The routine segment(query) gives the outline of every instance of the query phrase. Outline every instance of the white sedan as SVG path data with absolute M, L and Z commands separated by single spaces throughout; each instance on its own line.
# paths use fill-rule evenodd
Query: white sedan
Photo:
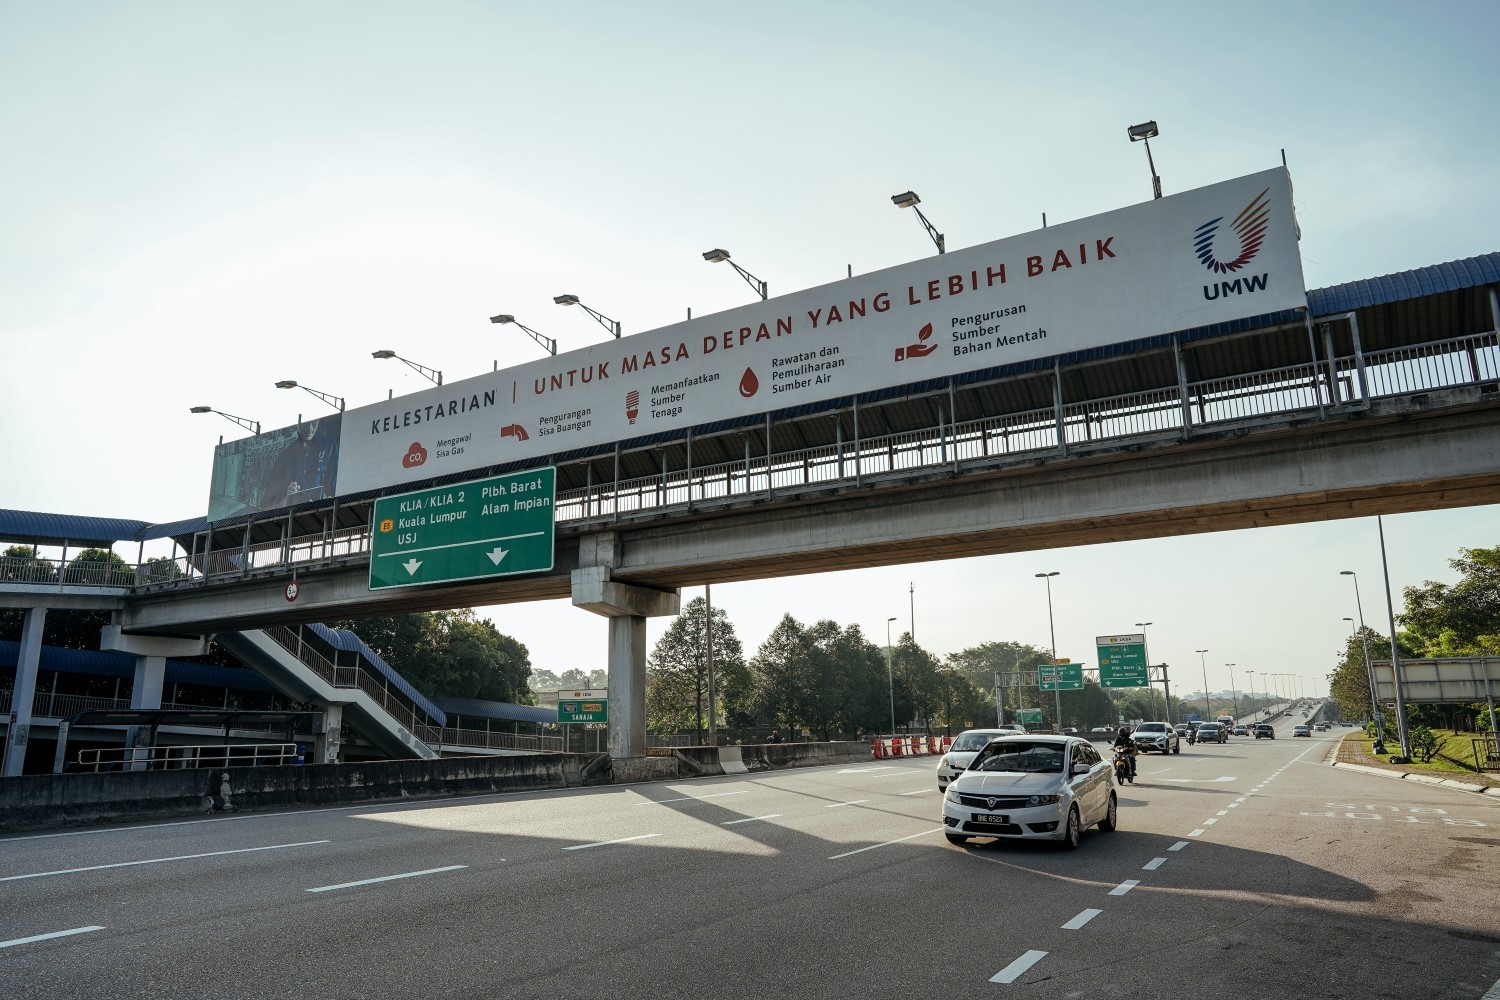
M 1015 735 L 1010 731 L 995 728 L 967 730 L 961 733 L 954 740 L 952 747 L 940 759 L 937 771 L 937 785 L 939 791 L 944 791 L 951 780 L 966 769 L 976 754 L 992 740 L 1000 736 Z
M 974 836 L 1004 839 L 1056 839 L 1072 850 L 1078 846 L 1082 831 L 1095 824 L 1106 833 L 1117 829 L 1117 799 L 1112 768 L 1088 741 L 1076 737 L 1056 736 L 999 737 L 983 747 L 966 770 L 949 783 L 942 802 L 945 834 L 950 843 L 961 843 Z

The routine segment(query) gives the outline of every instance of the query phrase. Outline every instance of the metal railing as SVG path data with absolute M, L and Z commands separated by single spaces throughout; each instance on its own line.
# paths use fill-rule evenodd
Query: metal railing
M 265 766 L 284 766 L 300 762 L 297 744 L 280 743 L 276 744 L 247 744 L 103 748 L 82 749 L 78 752 L 77 765 L 80 770 L 95 771 L 195 769 L 217 767 Z
M 950 421 L 940 400 L 935 427 L 772 454 L 748 452 L 744 459 L 560 491 L 555 500 L 558 523 L 614 522 L 635 515 L 731 505 L 744 500 L 963 464 L 991 466 L 1084 449 L 1117 446 L 1138 439 L 1227 426 L 1253 426 L 1324 409 L 1368 406 L 1372 399 L 1497 381 L 1500 377 L 1500 333 L 1491 332 L 1217 378 L 1153 389 L 958 422 Z M 369 525 L 280 538 L 127 567 L 99 563 L 69 564 L 59 584 L 56 563 L 25 557 L 0 557 L 0 583 L 174 587 L 311 565 L 334 565 L 366 559 L 370 544 Z M 254 522 L 263 526 L 286 517 Z
M 562 737 L 538 735 L 534 736 L 492 732 L 469 729 L 422 727 L 417 735 L 435 749 L 450 750 L 457 748 L 502 749 L 530 752 L 558 752 L 564 749 Z

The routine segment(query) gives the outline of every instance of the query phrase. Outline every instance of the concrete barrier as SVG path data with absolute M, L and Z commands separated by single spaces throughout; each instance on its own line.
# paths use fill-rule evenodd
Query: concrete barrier
M 612 760 L 606 754 L 547 754 L 463 757 L 299 766 L 24 776 L 0 780 L 0 832 L 178 818 L 212 811 L 216 794 L 229 811 L 253 811 L 351 803 L 428 799 L 604 784 L 621 784 L 852 762 L 868 762 L 870 749 L 864 742 L 658 749 L 648 757 Z

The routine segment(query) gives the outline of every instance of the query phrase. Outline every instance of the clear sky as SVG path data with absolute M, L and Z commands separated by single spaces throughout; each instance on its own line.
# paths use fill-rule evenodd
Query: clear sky
M 1169 194 L 1289 162 L 1309 288 L 1500 250 L 1493 46 L 1500 10 L 1494 2 L 1181 4 L 861 3 L 203 3 L 0 3 L 0 373 L 0 507 L 166 521 L 205 513 L 213 444 L 241 433 L 215 415 L 189 416 L 197 403 L 284 427 L 321 404 L 271 383 L 293 378 L 359 405 L 426 386 L 417 373 L 368 355 L 385 347 L 458 378 L 536 358 L 536 344 L 486 317 L 507 311 L 572 350 L 605 336 L 582 312 L 554 307 L 551 296 L 572 291 L 636 332 L 745 303 L 749 289 L 699 253 L 722 245 L 778 294 L 931 254 L 928 238 L 888 197 L 914 188 L 952 250 L 1148 199 L 1145 151 L 1126 140 L 1125 126 L 1154 117 L 1163 131 L 1152 150 Z M 714 591 L 751 652 L 784 612 L 857 624 L 882 643 L 888 616 L 906 630 L 913 583 L 917 641 L 940 655 L 993 639 L 1048 643 L 1046 592 L 1033 573 L 1053 570 L 1058 654 L 1093 662 L 1093 637 L 1150 621 L 1152 660 L 1173 663 L 1178 691 L 1200 686 L 1198 648 L 1217 691 L 1249 669 L 1323 678 L 1356 611 L 1345 569 L 1358 570 L 1368 622 L 1386 628 L 1375 522 L 1363 519 L 722 586 Z M 1500 507 L 1387 517 L 1392 587 L 1454 577 L 1446 562 L 1463 546 L 1500 544 Z M 604 664 L 605 621 L 559 602 L 486 610 L 548 670 Z

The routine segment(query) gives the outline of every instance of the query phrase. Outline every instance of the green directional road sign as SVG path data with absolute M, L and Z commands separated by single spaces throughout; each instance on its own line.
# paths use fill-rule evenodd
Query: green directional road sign
M 525 472 L 412 492 L 378 499 L 374 506 L 369 590 L 433 584 L 551 570 L 554 557 L 555 467 L 548 467 Z
M 1129 688 L 1150 686 L 1144 633 L 1131 635 L 1101 636 L 1095 637 L 1098 656 L 1100 685 L 1104 688 Z
M 604 699 L 578 700 L 572 699 L 560 699 L 558 705 L 558 723 L 606 723 L 608 719 L 608 702 Z
M 1084 686 L 1081 663 L 1059 663 L 1057 664 L 1040 664 L 1037 668 L 1040 691 L 1081 690 Z
M 1019 709 L 1016 713 L 1016 718 L 1018 723 L 1023 725 L 1028 724 L 1040 724 L 1042 720 L 1042 711 L 1039 709 Z

